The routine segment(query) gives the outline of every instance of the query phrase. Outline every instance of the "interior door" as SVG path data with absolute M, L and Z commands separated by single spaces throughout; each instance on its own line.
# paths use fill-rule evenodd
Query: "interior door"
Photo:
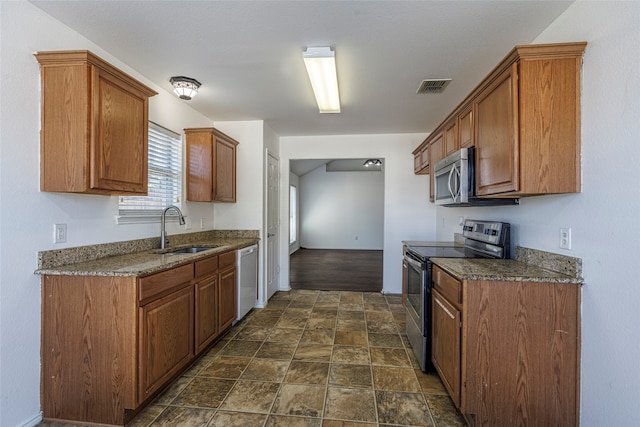
M 279 160 L 268 152 L 268 163 L 267 167 L 268 171 L 267 184 L 268 189 L 267 200 L 267 277 L 266 301 L 277 291 L 279 278 L 279 213 Z

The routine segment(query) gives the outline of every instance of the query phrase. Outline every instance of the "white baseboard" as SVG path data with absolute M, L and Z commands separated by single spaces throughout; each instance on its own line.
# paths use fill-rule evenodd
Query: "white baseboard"
M 39 413 L 35 415 L 29 419 L 20 424 L 20 427 L 32 427 L 36 426 L 39 422 L 41 422 L 43 418 L 42 416 L 42 412 L 39 412 Z

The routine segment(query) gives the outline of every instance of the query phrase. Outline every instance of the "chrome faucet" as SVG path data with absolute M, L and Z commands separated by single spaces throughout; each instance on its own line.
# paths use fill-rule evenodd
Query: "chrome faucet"
M 161 235 L 160 239 L 161 249 L 165 249 L 166 244 L 169 244 L 168 239 L 166 236 L 166 229 L 165 225 L 166 221 L 166 213 L 171 209 L 175 209 L 178 214 L 178 220 L 180 225 L 185 225 L 185 220 L 183 214 L 177 206 L 171 205 L 164 210 L 161 217 Z

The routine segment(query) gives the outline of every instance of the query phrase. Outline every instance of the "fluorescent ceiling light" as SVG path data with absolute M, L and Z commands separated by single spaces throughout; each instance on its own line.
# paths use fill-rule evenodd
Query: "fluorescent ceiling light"
M 337 80 L 337 75 L 335 61 L 335 54 L 330 47 L 308 47 L 303 53 L 303 58 L 316 99 L 320 113 L 340 113 L 340 103 Z

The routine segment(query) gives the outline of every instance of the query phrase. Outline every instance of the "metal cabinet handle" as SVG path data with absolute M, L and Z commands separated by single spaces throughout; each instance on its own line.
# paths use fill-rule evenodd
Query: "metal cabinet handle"
M 455 319 L 455 316 L 439 301 L 436 297 L 435 302 L 449 315 L 451 319 Z

